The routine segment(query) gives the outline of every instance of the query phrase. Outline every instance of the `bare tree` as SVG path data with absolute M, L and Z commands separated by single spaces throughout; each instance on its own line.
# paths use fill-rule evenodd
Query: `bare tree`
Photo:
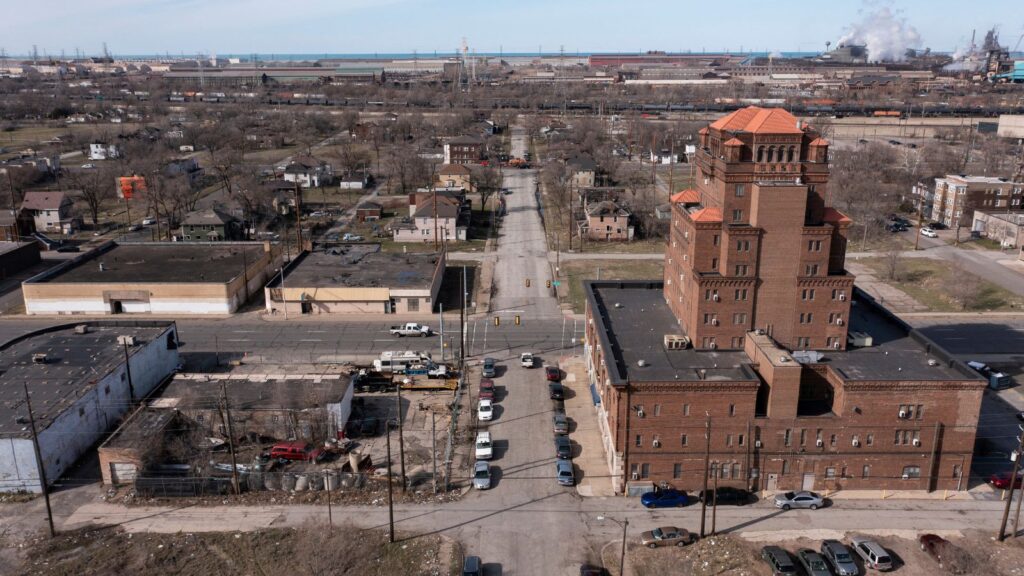
M 480 195 L 482 208 L 486 208 L 489 198 L 502 187 L 502 177 L 498 170 L 492 166 L 481 166 L 472 168 L 471 178 L 476 190 Z
M 959 305 L 961 310 L 964 311 L 975 307 L 981 294 L 983 287 L 981 278 L 967 270 L 959 260 L 954 260 L 950 267 L 952 282 L 949 283 L 949 294 L 955 301 Z
M 902 267 L 902 245 L 897 239 L 891 239 L 885 244 L 884 260 L 887 279 L 891 281 L 898 281 L 900 278 L 900 274 Z
M 81 198 L 85 203 L 93 225 L 97 225 L 100 208 L 106 199 L 112 198 L 114 194 L 117 171 L 114 167 L 104 165 L 96 169 L 75 171 L 68 173 L 66 177 L 71 186 L 81 191 Z
M 415 190 L 417 186 L 429 183 L 429 169 L 425 160 L 419 156 L 411 146 L 401 144 L 393 149 L 388 159 L 388 165 L 391 176 L 395 177 L 398 193 L 404 194 Z

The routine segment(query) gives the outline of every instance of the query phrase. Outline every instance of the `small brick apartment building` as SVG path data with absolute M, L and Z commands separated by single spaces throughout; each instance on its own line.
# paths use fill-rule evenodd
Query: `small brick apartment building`
M 586 281 L 586 363 L 591 382 L 599 399 L 598 417 L 615 491 L 641 492 L 662 481 L 686 490 L 701 490 L 705 469 L 722 484 L 757 490 L 824 489 L 966 489 L 984 384 L 978 375 L 853 286 L 855 278 L 845 270 L 846 235 L 852 220 L 828 205 L 828 142 L 785 110 L 748 107 L 724 117 L 702 130 L 696 159 L 698 188 L 674 194 L 664 279 L 656 281 Z

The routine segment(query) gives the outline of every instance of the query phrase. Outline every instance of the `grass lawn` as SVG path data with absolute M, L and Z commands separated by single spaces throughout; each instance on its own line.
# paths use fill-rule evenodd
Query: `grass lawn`
M 900 289 L 933 311 L 942 312 L 978 311 L 1003 311 L 1024 309 L 1024 299 L 991 282 L 965 271 L 952 269 L 947 262 L 925 258 L 903 258 L 900 263 L 900 280 L 886 282 Z M 971 285 L 978 286 L 966 310 L 957 300 L 949 287 Z M 873 270 L 878 278 L 883 281 L 887 274 L 885 261 L 881 258 L 865 258 L 857 261 Z
M 568 301 L 572 303 L 574 312 L 583 313 L 585 306 L 585 300 L 582 281 L 599 279 L 606 280 L 626 280 L 631 279 L 656 280 L 661 281 L 664 273 L 664 263 L 660 260 L 596 260 L 574 260 L 561 262 L 559 280 L 562 284 L 559 288 L 559 297 L 562 302 Z

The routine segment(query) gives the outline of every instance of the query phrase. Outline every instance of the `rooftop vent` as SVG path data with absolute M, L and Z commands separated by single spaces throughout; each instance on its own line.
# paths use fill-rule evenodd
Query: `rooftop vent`
M 45 364 L 48 359 L 46 353 L 34 353 L 32 356 L 32 362 L 36 364 Z
M 136 337 L 131 335 L 123 335 L 118 337 L 117 341 L 119 345 L 126 346 L 136 346 Z
M 614 308 L 618 309 L 623 307 L 621 303 L 617 302 L 614 304 Z
M 933 359 L 929 358 L 931 359 L 928 359 L 928 365 L 931 366 L 938 366 L 939 364 L 939 362 L 937 360 Z
M 99 262 L 98 267 L 100 272 L 106 271 L 105 270 L 104 264 L 103 262 Z
M 84 334 L 88 333 L 89 329 L 89 328 L 88 324 L 80 324 L 75 326 L 74 331 L 75 334 Z
M 784 363 L 786 363 L 790 361 L 790 358 L 787 356 L 780 356 L 779 358 L 779 362 Z
M 665 349 L 670 350 L 682 350 L 688 348 L 690 341 L 688 337 L 681 335 L 665 334 L 663 340 Z
M 640 367 L 645 367 L 647 366 L 647 362 L 643 359 L 639 359 L 637 362 L 637 366 Z

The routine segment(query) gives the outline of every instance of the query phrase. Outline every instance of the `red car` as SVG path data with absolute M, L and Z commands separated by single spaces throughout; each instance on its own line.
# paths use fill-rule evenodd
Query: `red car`
M 558 382 L 561 378 L 561 372 L 559 368 L 554 366 L 547 366 L 545 369 L 546 380 L 553 382 Z
M 494 398 L 495 390 L 493 380 L 485 378 L 481 380 L 480 385 L 479 399 L 488 399 L 493 400 Z
M 1009 489 L 1011 484 L 1011 472 L 1004 472 L 1002 473 L 994 474 L 989 479 L 989 483 L 994 487 L 998 489 Z M 1022 476 L 1019 475 L 1013 483 L 1013 489 L 1021 488 L 1022 484 Z

